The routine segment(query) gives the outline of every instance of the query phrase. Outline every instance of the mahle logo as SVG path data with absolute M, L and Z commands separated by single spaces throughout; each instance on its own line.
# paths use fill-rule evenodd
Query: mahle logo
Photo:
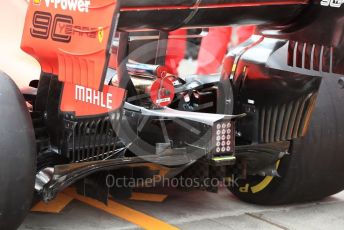
M 54 6 L 55 10 L 59 8 L 63 10 L 76 11 L 80 12 L 85 13 L 89 12 L 89 9 L 91 2 L 90 0 L 44 0 L 45 2 L 46 7 Z M 40 5 L 42 0 L 33 0 L 34 4 L 36 5 Z

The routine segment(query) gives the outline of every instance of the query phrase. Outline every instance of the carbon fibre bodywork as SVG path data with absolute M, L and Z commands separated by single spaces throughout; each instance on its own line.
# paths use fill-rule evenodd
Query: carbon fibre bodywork
M 342 75 L 344 54 L 339 52 L 343 45 L 342 30 L 343 9 L 321 5 L 319 0 L 310 1 L 306 0 L 243 0 L 239 1 L 229 0 L 155 1 L 148 0 L 138 1 L 108 1 L 103 4 L 100 0 L 91 5 L 92 26 L 74 28 L 76 23 L 84 22 L 84 12 L 69 12 L 67 16 L 73 15 L 72 27 L 75 31 L 70 34 L 60 34 L 56 29 L 63 11 L 47 5 L 29 6 L 28 17 L 35 17 L 37 9 L 48 10 L 51 14 L 47 21 L 48 31 L 45 38 L 24 34 L 22 48 L 42 62 L 43 71 L 42 78 L 49 77 L 40 82 L 34 108 L 35 112 L 40 112 L 44 119 L 49 141 L 45 149 L 59 154 L 68 159 L 71 164 L 54 168 L 65 167 L 72 177 L 62 176 L 41 189 L 45 200 L 52 199 L 60 189 L 85 176 L 97 171 L 97 167 L 109 169 L 128 164 L 132 161 L 141 163 L 146 161 L 167 166 L 174 170 L 182 169 L 202 158 L 210 159 L 214 164 L 214 156 L 225 161 L 224 166 L 231 166 L 236 163 L 233 149 L 234 139 L 238 145 L 252 145 L 252 149 L 243 147 L 241 154 L 258 150 L 272 156 L 269 143 L 277 143 L 272 149 L 276 153 L 271 161 L 278 159 L 279 154 L 288 150 L 289 144 L 284 142 L 302 137 L 306 133 L 321 82 L 321 77 L 338 77 Z M 164 64 L 168 31 L 184 28 L 224 26 L 253 24 L 258 26 L 256 34 L 247 41 L 229 53 L 224 62 L 222 74 L 218 82 L 199 82 L 196 77 L 176 81 L 176 85 L 190 86 L 177 89 L 176 105 L 183 104 L 186 95 L 205 90 L 217 99 L 217 105 L 221 105 L 221 109 L 214 110 L 218 115 L 207 115 L 215 119 L 208 123 L 207 118 L 193 109 L 165 109 L 139 102 L 134 102 L 129 106 L 124 101 L 136 96 L 146 98 L 150 95 L 137 95 L 127 68 L 130 55 L 130 33 L 138 31 L 158 30 L 158 37 L 155 60 L 155 64 Z M 116 99 L 116 108 L 110 106 L 108 113 L 96 114 L 90 104 L 95 103 L 91 96 L 79 102 L 84 111 L 90 111 L 79 118 L 73 105 L 77 99 L 66 95 L 74 95 L 73 87 L 83 87 L 94 95 L 102 93 L 111 53 L 116 61 L 118 83 L 109 87 L 126 89 L 128 94 Z M 40 21 L 33 20 L 35 32 L 40 36 Z M 32 35 L 32 22 L 28 20 L 24 30 Z M 224 127 L 213 128 L 220 122 L 229 123 L 227 134 Z M 266 166 L 266 161 L 252 167 L 259 171 Z M 182 119 L 187 131 L 178 128 L 178 119 Z M 108 16 L 96 19 L 95 10 Z M 229 129 L 233 123 L 229 120 L 237 118 L 235 130 Z M 117 42 L 117 52 L 110 53 L 112 46 Z M 63 47 L 55 40 L 63 35 Z M 49 30 L 53 17 L 54 22 L 51 36 Z M 209 148 L 209 143 L 216 138 L 220 138 Z M 168 132 L 173 133 L 173 138 L 165 137 Z M 68 91 L 66 84 L 72 85 L 72 90 Z M 124 122 L 128 123 L 123 129 L 119 128 Z M 39 11 L 41 17 L 46 16 L 45 12 Z M 171 160 L 167 164 L 162 162 L 166 159 Z M 216 155 L 213 150 L 224 153 Z M 94 162 L 94 165 L 85 163 L 85 161 Z M 265 144 L 262 149 L 255 146 Z M 144 160 L 136 161 L 137 156 Z M 114 40 L 115 31 L 119 33 Z M 85 33 L 90 41 L 86 42 Z M 229 116 L 233 112 L 238 116 Z M 68 100 L 61 102 L 61 97 Z M 239 114 L 247 114 L 244 118 Z

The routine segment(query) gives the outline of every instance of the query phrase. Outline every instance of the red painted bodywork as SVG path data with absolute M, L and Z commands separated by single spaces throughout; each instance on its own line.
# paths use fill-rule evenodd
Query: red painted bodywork
M 63 112 L 74 112 L 76 116 L 89 116 L 109 113 L 121 108 L 123 104 L 123 99 L 125 96 L 125 90 L 117 87 L 105 85 L 102 92 L 89 88 L 84 88 L 83 98 L 77 96 L 78 92 L 76 92 L 76 85 L 69 83 L 65 83 L 61 100 L 60 109 Z M 110 102 L 106 95 L 111 95 Z M 95 93 L 99 97 L 97 98 L 93 97 Z M 90 98 L 89 100 L 87 96 Z
M 116 0 L 91 0 L 88 12 L 84 12 L 69 10 L 64 10 L 60 7 L 55 8 L 53 2 L 47 7 L 44 0 L 30 1 L 28 8 L 21 46 L 23 50 L 38 60 L 41 66 L 43 72 L 57 75 L 60 81 L 77 84 L 98 90 L 103 87 L 103 77 L 108 66 L 109 50 L 112 39 L 114 24 L 116 20 L 117 8 Z M 61 36 L 71 40 L 67 42 L 53 40 L 53 36 Z M 37 19 L 37 12 L 42 12 L 47 15 Z M 32 33 L 42 34 L 43 38 L 33 37 Z M 54 20 L 61 16 L 69 20 Z M 33 26 L 36 22 L 36 27 Z

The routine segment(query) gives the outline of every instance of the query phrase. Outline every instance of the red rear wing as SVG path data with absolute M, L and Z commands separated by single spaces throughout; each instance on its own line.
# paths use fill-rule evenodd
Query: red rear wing
M 21 47 L 24 51 L 36 58 L 40 63 L 43 72 L 57 75 L 60 81 L 95 89 L 102 90 L 110 53 L 109 50 L 111 45 L 113 34 L 116 28 L 119 8 L 116 0 L 30 0 L 27 12 Z

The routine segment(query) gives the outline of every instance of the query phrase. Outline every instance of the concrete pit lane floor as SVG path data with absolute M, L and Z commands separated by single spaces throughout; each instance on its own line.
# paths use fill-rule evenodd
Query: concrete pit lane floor
M 235 197 L 225 188 L 221 188 L 217 194 L 198 190 L 186 192 L 171 188 L 160 190 L 133 194 L 131 198 L 111 200 L 107 206 L 94 200 L 77 195 L 73 190 L 68 189 L 55 200 L 47 205 L 40 203 L 31 211 L 19 230 L 89 230 L 104 229 L 108 230 L 127 229 L 194 229 L 205 230 L 212 229 L 216 230 L 233 229 L 313 229 L 344 229 L 344 192 L 340 193 L 317 202 L 301 204 L 270 207 L 253 205 L 242 202 Z

